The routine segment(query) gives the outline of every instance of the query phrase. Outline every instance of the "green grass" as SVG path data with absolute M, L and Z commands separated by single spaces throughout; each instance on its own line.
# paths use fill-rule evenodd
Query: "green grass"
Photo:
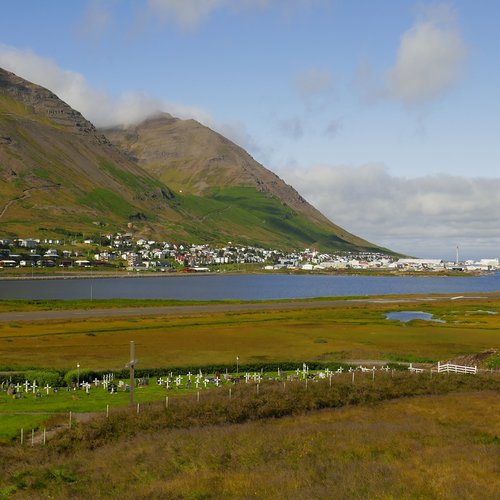
M 64 416 L 68 419 L 69 412 L 78 413 L 105 413 L 108 405 L 110 409 L 129 406 L 130 394 L 122 389 L 111 395 L 105 388 L 92 386 L 88 394 L 83 390 L 69 390 L 65 387 L 60 388 L 56 394 L 50 388 L 48 396 L 44 388 L 40 389 L 41 397 L 36 397 L 31 391 L 26 394 L 23 390 L 21 399 L 16 399 L 0 391 L 0 440 L 6 440 L 19 436 L 20 429 L 40 429 L 44 427 L 50 428 L 50 423 L 56 415 Z M 152 377 L 148 386 L 135 387 L 134 392 L 134 402 L 141 404 L 152 402 L 165 401 L 166 396 L 175 398 L 189 393 L 193 393 L 195 389 L 175 388 L 168 390 L 156 384 L 157 377 Z M 127 383 L 128 379 L 122 379 Z
M 92 300 L 88 299 L 74 300 L 26 300 L 8 299 L 6 300 L 0 300 L 0 312 L 34 311 L 47 310 L 67 310 L 80 309 L 84 310 L 101 309 L 108 309 L 138 307 L 178 306 L 181 305 L 204 305 L 218 303 L 222 304 L 239 303 L 244 301 L 233 300 L 215 301 L 203 301 L 167 299 L 108 299 Z
M 406 355 L 390 354 L 385 355 L 385 359 L 392 361 L 398 362 L 419 363 L 436 363 L 439 359 L 424 358 L 409 354 Z
M 64 386 L 55 394 L 51 388 L 47 396 L 45 390 L 41 389 L 41 397 L 37 398 L 34 394 L 22 392 L 22 399 L 9 398 L 5 393 L 0 393 L 0 411 L 2 415 L 10 414 L 18 412 L 41 412 L 56 413 L 73 411 L 74 412 L 97 412 L 104 411 L 107 404 L 111 407 L 126 406 L 129 400 L 129 393 L 122 390 L 114 394 L 108 393 L 102 386 L 97 388 L 93 386 L 88 395 L 84 390 L 68 390 Z M 166 390 L 156 384 L 156 378 L 151 378 L 151 386 L 137 387 L 134 393 L 135 402 L 157 401 L 166 395 Z M 183 394 L 184 390 L 175 390 L 175 394 Z
M 0 413 L 0 442 L 10 440 L 14 438 L 19 438 L 21 429 L 24 429 L 26 441 L 28 438 L 28 432 L 31 432 L 31 429 L 35 429 L 43 428 L 43 424 L 49 419 L 49 414 L 41 414 L 37 415 L 29 414 L 16 414 L 12 413 L 10 414 Z
M 133 173 L 118 167 L 106 160 L 102 159 L 99 164 L 101 168 L 109 173 L 114 178 L 130 188 L 136 190 L 152 189 L 156 187 L 164 188 L 165 186 L 159 181 L 146 176 L 139 176 L 135 173 Z
M 486 365 L 488 368 L 495 369 L 500 368 L 500 356 L 499 354 L 495 354 L 491 356 L 486 360 Z
M 180 208 L 198 217 L 199 221 L 203 222 L 204 226 L 197 226 L 195 235 L 202 237 L 224 241 L 235 239 L 234 234 L 238 234 L 238 243 L 262 245 L 258 242 L 267 241 L 266 246 L 293 248 L 309 246 L 316 244 L 327 250 L 351 249 L 353 245 L 333 234 L 330 228 L 326 228 L 296 213 L 275 197 L 259 192 L 255 188 L 238 186 L 217 189 L 209 196 L 180 195 L 178 199 Z
M 333 301 L 338 302 L 357 299 L 365 299 L 365 297 L 351 296 L 344 296 L 340 297 L 324 297 L 300 299 L 254 300 L 227 299 L 215 300 L 191 300 L 169 299 L 104 299 L 92 300 L 88 299 L 66 300 L 48 300 L 0 299 L 0 312 L 36 311 L 41 310 L 65 310 L 80 309 L 84 310 L 125 308 L 142 307 L 146 308 L 151 307 L 185 306 L 208 305 L 273 303 L 278 305 L 281 303 L 301 303 Z M 91 271 L 83 268 L 82 273 L 88 276 Z
M 108 211 L 120 216 L 127 220 L 129 215 L 137 212 L 138 208 L 132 205 L 112 191 L 106 188 L 102 188 L 98 187 L 87 193 L 79 198 L 78 202 L 83 205 L 100 210 L 105 213 Z

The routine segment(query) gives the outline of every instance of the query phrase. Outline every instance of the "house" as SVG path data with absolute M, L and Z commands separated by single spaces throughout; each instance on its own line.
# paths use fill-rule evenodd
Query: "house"
M 142 265 L 142 256 L 138 254 L 134 253 L 131 253 L 127 255 L 127 263 L 128 267 L 137 267 Z
M 0 268 L 12 268 L 17 266 L 17 262 L 14 260 L 0 260 Z
M 91 265 L 90 261 L 86 260 L 76 260 L 74 264 L 78 267 L 90 267 Z
M 20 239 L 19 242 L 19 246 L 22 247 L 30 249 L 35 249 L 38 243 L 36 240 L 28 238 L 29 239 Z
M 51 257 L 56 258 L 60 255 L 58 255 L 58 251 L 54 249 L 50 249 L 46 251 L 44 255 L 46 257 Z

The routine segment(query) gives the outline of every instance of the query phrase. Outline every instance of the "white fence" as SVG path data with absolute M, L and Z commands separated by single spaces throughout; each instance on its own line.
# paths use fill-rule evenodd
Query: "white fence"
M 473 374 L 477 374 L 477 366 L 467 366 L 452 364 L 442 364 L 438 362 L 438 373 L 447 372 L 462 373 L 466 374 L 468 373 Z

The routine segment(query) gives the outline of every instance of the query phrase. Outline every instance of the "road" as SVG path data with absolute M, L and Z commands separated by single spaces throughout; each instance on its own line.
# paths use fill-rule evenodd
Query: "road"
M 459 296 L 461 297 L 414 297 L 335 300 L 309 301 L 269 302 L 225 304 L 187 305 L 117 308 L 109 309 L 50 310 L 42 311 L 6 312 L 0 314 L 0 322 L 15 321 L 39 321 L 43 320 L 78 319 L 135 316 L 167 316 L 172 315 L 176 316 L 196 314 L 238 312 L 254 311 L 308 309 L 317 309 L 341 307 L 348 305 L 354 305 L 378 303 L 414 303 L 438 300 L 477 299 L 486 297 Z

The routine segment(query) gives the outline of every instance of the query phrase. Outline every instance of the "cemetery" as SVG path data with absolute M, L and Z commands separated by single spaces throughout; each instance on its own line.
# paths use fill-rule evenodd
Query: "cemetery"
M 60 430 L 62 422 L 78 418 L 79 414 L 99 416 L 105 413 L 109 416 L 110 410 L 131 406 L 139 414 L 141 406 L 162 402 L 168 407 L 170 401 L 185 396 L 195 397 L 199 403 L 201 394 L 212 391 L 224 391 L 232 397 L 234 388 L 253 385 L 257 394 L 262 384 L 278 384 L 285 390 L 287 385 L 299 384 L 307 388 L 312 384 L 320 382 L 330 388 L 335 384 L 355 384 L 369 380 L 375 386 L 376 379 L 393 380 L 406 372 L 430 379 L 444 373 L 477 374 L 481 372 L 488 381 L 487 387 L 500 387 L 500 373 L 491 369 L 478 370 L 477 366 L 471 367 L 438 363 L 437 367 L 421 368 L 394 363 L 369 367 L 358 365 L 313 363 L 313 367 L 303 362 L 294 370 L 283 369 L 278 365 L 275 371 L 245 371 L 242 365 L 242 371 L 229 372 L 228 367 L 209 373 L 201 368 L 194 372 L 170 371 L 158 376 L 151 376 L 146 369 L 133 376 L 133 386 L 131 391 L 131 379 L 124 378 L 125 370 L 120 371 L 121 378 L 116 377 L 113 372 L 98 374 L 94 372 L 78 373 L 76 380 L 72 371 L 66 377 L 58 379 L 66 386 L 39 384 L 36 379 L 20 381 L 22 376 L 0 379 L 0 419 L 1 427 L 0 440 L 24 440 L 25 431 L 41 433 L 52 427 Z M 22 415 L 22 427 L 16 420 L 16 415 Z

